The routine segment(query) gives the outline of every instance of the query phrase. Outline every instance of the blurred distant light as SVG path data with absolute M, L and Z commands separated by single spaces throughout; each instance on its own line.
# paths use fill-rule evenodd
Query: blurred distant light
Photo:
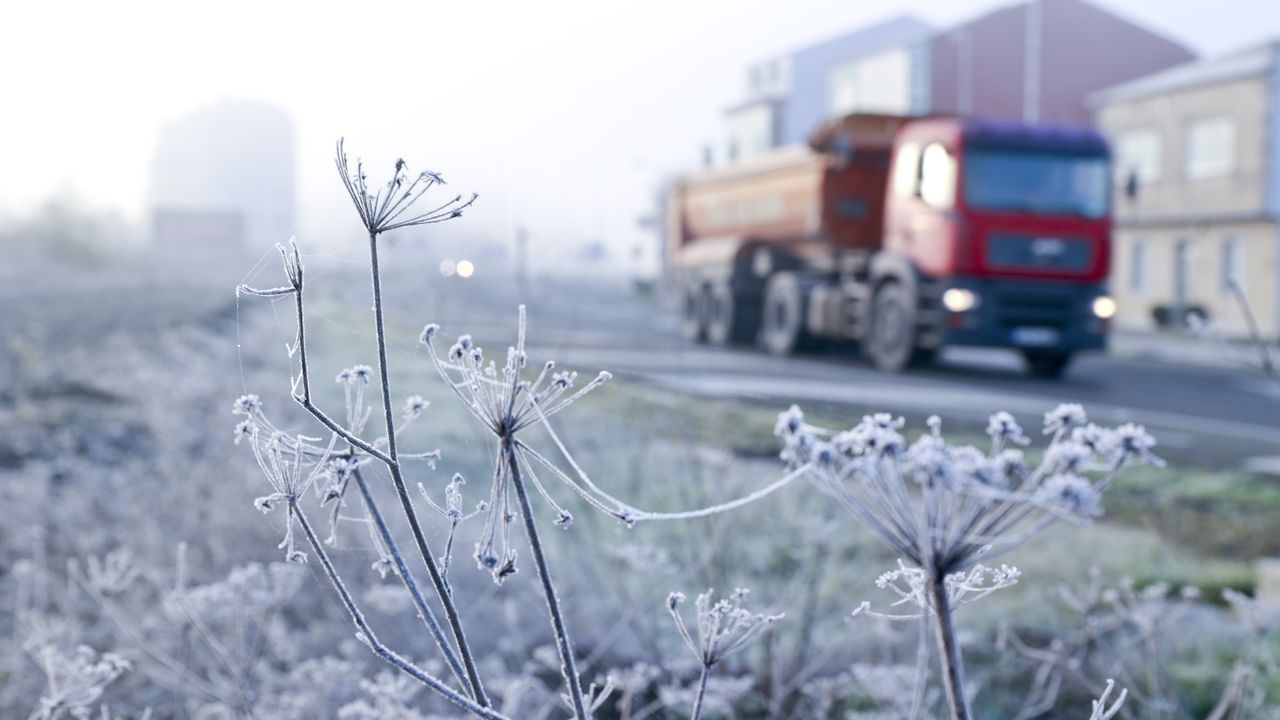
M 1108 319 L 1114 316 L 1117 310 L 1117 304 L 1110 296 L 1099 296 L 1093 301 L 1092 308 L 1095 315 L 1101 319 Z
M 452 260 L 447 259 L 442 261 L 439 266 L 439 270 L 442 276 L 447 277 L 453 276 L 458 269 L 458 265 Z M 471 266 L 469 262 L 467 266 Z
M 457 263 L 456 270 L 459 277 L 468 278 L 472 276 L 475 269 L 473 263 L 468 260 L 462 260 Z

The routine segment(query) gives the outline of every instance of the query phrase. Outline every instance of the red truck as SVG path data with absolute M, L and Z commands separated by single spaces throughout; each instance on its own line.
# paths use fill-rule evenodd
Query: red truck
M 815 132 L 808 147 L 781 148 L 757 159 L 683 178 L 674 185 L 669 201 L 669 256 L 683 300 L 683 326 L 690 339 L 718 344 L 761 342 L 771 353 L 787 354 L 817 339 L 857 342 L 879 369 L 894 371 L 931 359 L 943 345 L 1006 347 L 1021 351 L 1032 374 L 1059 377 L 1077 351 L 1103 349 L 1115 303 L 1106 293 L 1111 225 L 1109 151 L 1103 138 L 1090 129 L 942 117 L 914 118 L 856 113 L 830 122 Z

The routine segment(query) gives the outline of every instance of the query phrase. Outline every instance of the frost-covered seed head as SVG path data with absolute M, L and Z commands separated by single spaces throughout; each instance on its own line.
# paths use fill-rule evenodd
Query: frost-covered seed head
M 239 397 L 233 404 L 233 414 L 251 415 L 261 410 L 261 402 L 259 397 L 255 394 L 246 394 Z
M 1074 473 L 1083 469 L 1094 458 L 1094 453 L 1087 445 L 1071 440 L 1054 443 L 1046 450 L 1045 461 L 1049 468 L 1063 472 Z
M 406 399 L 405 404 L 405 414 L 406 418 L 411 419 L 417 418 L 426 410 L 430 403 L 424 399 L 421 395 L 413 395 Z
M 1027 445 L 1031 441 L 1026 438 L 1021 427 L 1010 413 L 1003 410 L 990 416 L 986 432 L 992 438 L 993 442 L 1001 443 L 1010 442 L 1022 445 Z
M 1134 458 L 1160 466 L 1165 463 L 1162 459 L 1154 455 L 1151 451 L 1157 444 L 1155 439 L 1145 431 L 1145 427 L 1131 423 L 1126 423 L 1115 430 L 1115 441 L 1119 451 L 1125 459 Z
M 1063 403 L 1044 415 L 1044 434 L 1049 435 L 1067 431 L 1076 426 L 1084 425 L 1087 421 L 1087 416 L 1082 405 L 1071 403 Z
M 425 326 L 420 335 L 420 342 L 425 345 L 430 344 L 439 331 L 440 327 L 437 323 L 430 323 Z
M 792 405 L 788 410 L 780 413 L 775 424 L 774 435 L 780 437 L 788 435 L 793 435 L 801 431 L 804 427 L 804 415 L 800 408 L 796 405 Z
M 1040 490 L 1040 497 L 1045 502 L 1069 513 L 1085 519 L 1101 515 L 1100 494 L 1088 480 L 1074 473 L 1061 473 L 1050 476 Z
M 256 424 L 251 420 L 247 419 L 237 423 L 234 429 L 234 442 L 237 446 L 244 440 L 251 438 L 256 431 Z

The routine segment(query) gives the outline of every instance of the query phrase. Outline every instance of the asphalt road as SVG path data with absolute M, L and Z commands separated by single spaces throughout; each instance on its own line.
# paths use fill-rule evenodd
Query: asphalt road
M 1216 468 L 1249 468 L 1280 473 L 1280 390 L 1260 375 L 1225 363 L 1218 367 L 1161 359 L 1095 354 L 1081 356 L 1062 380 L 1043 380 L 1027 376 L 1017 355 L 1001 350 L 954 349 L 944 352 L 937 365 L 896 375 L 875 371 L 851 348 L 830 348 L 789 358 L 773 357 L 756 348 L 714 348 L 689 342 L 680 335 L 675 305 L 659 298 L 644 297 L 624 287 L 561 281 L 538 285 L 523 298 L 528 305 L 533 360 L 547 356 L 584 371 L 604 369 L 695 396 L 758 399 L 787 404 L 834 406 L 849 413 L 851 422 L 865 412 L 881 410 L 904 414 L 915 423 L 934 413 L 952 425 L 979 432 L 990 412 L 1003 409 L 1015 413 L 1027 428 L 1038 427 L 1042 414 L 1061 402 L 1081 402 L 1094 420 L 1108 424 L 1140 422 L 1156 435 L 1170 460 Z M 447 292 L 447 307 L 439 307 L 448 333 L 462 327 L 482 341 L 501 342 L 514 330 L 514 307 L 522 299 L 509 282 L 485 283 L 471 280 Z
M 913 425 L 936 413 L 953 427 L 980 432 L 989 413 L 1003 409 L 1015 413 L 1027 429 L 1038 427 L 1040 415 L 1060 402 L 1082 402 L 1094 420 L 1105 423 L 1138 422 L 1154 432 L 1170 460 L 1207 467 L 1264 469 L 1280 477 L 1280 390 L 1255 373 L 1234 368 L 1101 354 L 1081 357 L 1064 379 L 1052 381 L 1027 377 L 1017 356 L 1005 351 L 954 350 L 945 352 L 937 366 L 894 375 L 877 372 L 851 350 L 834 348 L 789 358 L 776 358 L 754 348 L 714 348 L 689 342 L 680 335 L 676 310 L 671 302 L 638 294 L 624 283 L 542 281 L 523 291 L 507 278 L 439 279 L 392 274 L 387 280 L 389 315 L 410 322 L 440 321 L 445 335 L 467 332 L 489 346 L 490 356 L 513 339 L 517 303 L 528 304 L 532 360 L 550 358 L 586 373 L 601 369 L 698 397 L 753 399 L 779 405 L 826 406 L 848 415 L 851 424 L 865 412 L 884 410 L 906 415 Z M 194 292 L 192 287 L 160 288 L 150 280 L 143 287 L 130 283 L 77 284 L 72 288 L 8 288 L 0 294 L 0 328 L 10 340 L 33 331 L 55 345 L 93 343 L 102 334 L 135 326 L 206 322 L 235 313 L 231 290 Z M 367 278 L 357 267 L 349 279 L 333 277 L 326 285 L 355 308 L 367 307 Z M 12 358 L 0 363 L 0 387 L 9 384 Z

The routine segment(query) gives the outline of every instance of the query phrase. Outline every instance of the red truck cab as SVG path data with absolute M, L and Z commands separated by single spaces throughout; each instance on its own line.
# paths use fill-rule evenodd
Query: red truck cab
M 1021 349 L 1035 372 L 1055 375 L 1075 351 L 1104 348 L 1108 320 L 1115 308 L 1104 287 L 1109 270 L 1110 218 L 1110 168 L 1107 144 L 1090 129 L 934 117 L 905 124 L 895 140 L 885 206 L 884 251 L 908 258 L 922 286 L 934 286 L 938 313 L 921 331 L 940 335 L 940 344 L 1012 347 Z

